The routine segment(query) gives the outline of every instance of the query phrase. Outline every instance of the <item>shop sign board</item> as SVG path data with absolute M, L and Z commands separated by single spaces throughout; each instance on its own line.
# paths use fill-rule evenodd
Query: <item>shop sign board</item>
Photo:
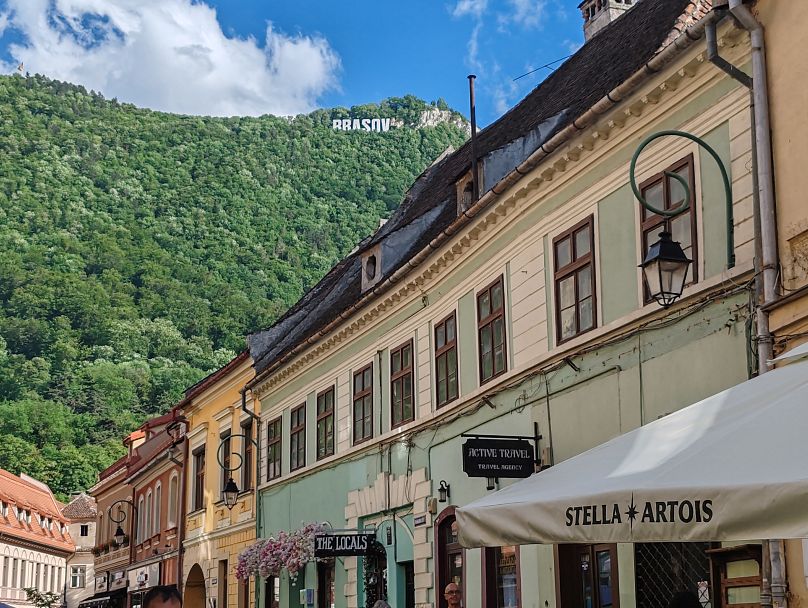
M 95 592 L 104 592 L 108 591 L 108 578 L 106 573 L 95 577 Z
M 535 461 L 534 448 L 530 441 L 523 439 L 501 439 L 473 438 L 465 441 L 463 445 L 463 470 L 470 477 L 519 478 L 527 478 L 535 472 Z
M 321 534 L 315 536 L 315 557 L 319 558 L 343 556 L 360 556 L 369 554 L 375 537 L 374 533 L 361 532 L 353 533 Z
M 127 587 L 127 582 L 126 572 L 122 570 L 110 573 L 109 590 L 111 591 L 119 589 L 123 589 Z
M 130 590 L 136 590 L 148 588 L 156 586 L 160 584 L 160 562 L 136 568 L 128 571 L 129 586 Z

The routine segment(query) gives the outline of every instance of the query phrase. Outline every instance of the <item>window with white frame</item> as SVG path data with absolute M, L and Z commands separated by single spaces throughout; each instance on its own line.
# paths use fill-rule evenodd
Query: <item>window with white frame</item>
M 70 589 L 85 588 L 86 572 L 86 566 L 82 565 L 77 566 L 71 566 L 70 579 Z
M 156 535 L 160 533 L 161 525 L 161 512 L 162 490 L 162 484 L 158 482 L 155 489 L 154 502 L 153 525 L 153 535 Z
M 146 496 L 146 514 L 144 526 L 144 540 L 151 537 L 152 532 L 153 510 L 153 495 L 151 490 L 148 490 Z
M 167 515 L 168 519 L 168 528 L 176 527 L 177 517 L 178 484 L 178 476 L 175 472 L 170 479 L 169 483 L 168 506 L 168 511 Z
M 136 538 L 136 543 L 138 544 L 142 543 L 145 537 L 144 521 L 145 515 L 145 499 L 141 496 L 138 501 L 137 525 Z

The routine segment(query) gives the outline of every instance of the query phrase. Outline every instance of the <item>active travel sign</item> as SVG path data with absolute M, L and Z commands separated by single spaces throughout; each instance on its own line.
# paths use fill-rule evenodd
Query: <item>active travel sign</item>
M 463 445 L 463 470 L 470 477 L 519 478 L 529 477 L 535 470 L 535 461 L 534 448 L 530 441 L 523 439 L 492 439 L 474 438 L 466 441 Z

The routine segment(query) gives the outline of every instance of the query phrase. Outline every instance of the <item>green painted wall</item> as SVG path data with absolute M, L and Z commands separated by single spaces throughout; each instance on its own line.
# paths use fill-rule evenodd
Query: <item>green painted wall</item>
M 626 184 L 600 201 L 598 205 L 597 229 L 599 236 L 599 247 L 598 251 L 600 274 L 597 278 L 600 284 L 600 307 L 602 314 L 599 324 L 604 325 L 630 313 L 637 308 L 637 268 L 638 230 L 635 220 L 635 200 L 630 186 Z
M 727 217 L 725 199 L 725 192 L 719 169 L 711 155 L 704 150 L 700 150 L 701 190 L 701 208 L 703 221 L 704 243 L 704 252 L 702 256 L 706 263 L 706 276 L 712 276 L 721 273 L 726 267 Z M 731 171 L 730 138 L 728 124 L 724 124 L 705 135 L 704 139 L 718 154 L 732 180 Z
M 474 391 L 479 386 L 476 338 L 477 330 L 475 292 L 471 291 L 462 296 L 458 303 L 458 339 L 460 386 L 460 395 L 466 395 Z
M 746 343 L 743 320 L 744 294 L 708 306 L 667 327 L 647 330 L 574 359 L 581 372 L 563 367 L 494 395 L 495 410 L 486 405 L 446 425 L 415 435 L 410 447 L 398 442 L 391 447 L 389 471 L 396 476 L 425 467 L 434 486 L 442 478 L 451 484 L 451 502 L 459 506 L 486 494 L 485 479 L 466 479 L 461 467 L 461 433 L 530 434 L 533 420 L 539 422 L 543 446 L 552 445 L 556 463 L 610 438 L 746 379 Z M 567 203 L 573 196 L 624 167 L 634 149 L 627 146 L 582 175 L 576 182 L 537 203 L 514 225 L 498 232 L 479 253 L 455 269 L 425 300 L 412 303 L 376 327 L 353 338 L 348 346 L 276 390 L 261 403 L 264 409 L 295 394 L 307 394 L 308 422 L 314 430 L 316 409 L 311 386 L 325 376 L 331 376 L 359 351 L 382 346 L 381 362 L 374 356 L 375 431 L 389 428 L 389 347 L 384 336 L 417 314 L 434 321 L 424 307 L 437 302 L 452 289 L 467 282 L 480 265 L 516 239 L 523 231 Z M 309 521 L 329 521 L 335 528 L 344 527 L 347 492 L 372 485 L 380 472 L 388 470 L 388 458 L 375 446 L 346 460 L 259 492 L 263 538 L 280 529 L 294 529 Z M 636 238 L 633 198 L 626 184 L 597 203 L 600 243 L 601 325 L 620 318 L 637 308 Z M 708 276 L 721 272 L 724 264 L 724 212 L 717 174 L 710 158 L 701 156 L 704 237 Z M 524 606 L 560 607 L 555 594 L 555 570 L 552 547 L 538 546 L 521 549 L 522 598 Z M 467 395 L 478 387 L 474 288 L 458 299 L 461 393 Z M 726 79 L 694 98 L 654 126 L 654 130 L 674 127 L 718 102 L 735 85 Z M 633 554 L 628 546 L 620 548 L 621 606 L 633 606 Z M 472 583 L 480 577 L 480 552 L 467 552 L 467 608 L 478 608 L 481 601 Z M 706 137 L 728 163 L 729 149 L 728 127 L 724 125 Z M 548 237 L 542 239 L 546 262 L 545 285 L 549 299 L 552 281 Z M 555 340 L 552 302 L 546 306 L 551 345 Z M 400 576 L 395 557 L 388 556 L 391 578 Z M 337 566 L 337 590 L 345 583 L 345 571 Z M 283 599 L 282 608 L 296 608 L 297 597 Z M 407 552 L 404 542 L 397 543 L 398 563 Z M 284 412 L 284 435 L 288 437 L 289 412 Z M 310 440 L 307 457 L 314 459 L 314 442 Z M 286 582 L 281 595 L 288 596 L 293 591 Z M 337 607 L 343 608 L 345 600 L 337 592 Z M 697 358 L 715 365 L 693 365 Z M 288 473 L 288 458 L 284 458 L 284 472 Z

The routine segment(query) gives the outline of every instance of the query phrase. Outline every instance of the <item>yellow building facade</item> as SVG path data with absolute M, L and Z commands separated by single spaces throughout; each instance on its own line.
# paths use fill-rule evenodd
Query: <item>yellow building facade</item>
M 767 303 L 771 331 L 774 338 L 774 353 L 778 354 L 808 341 L 808 205 L 806 201 L 805 159 L 808 154 L 808 121 L 805 116 L 808 105 L 808 85 L 804 77 L 808 70 L 808 58 L 804 51 L 808 38 L 804 3 L 773 0 L 759 0 L 755 7 L 758 19 L 764 28 L 767 58 L 767 69 L 771 117 L 774 178 L 776 192 L 779 295 L 775 301 Z M 788 585 L 787 601 L 790 608 L 808 606 L 808 540 L 790 540 L 785 542 L 785 563 Z
M 188 421 L 187 442 L 187 464 L 185 475 L 185 523 L 183 567 L 183 588 L 185 604 L 188 608 L 246 608 L 254 602 L 254 584 L 237 581 L 235 574 L 238 554 L 256 538 L 256 517 L 254 496 L 256 445 L 259 429 L 255 416 L 258 404 L 249 397 L 244 400 L 241 391 L 254 374 L 251 360 L 246 351 L 188 390 L 180 408 Z M 223 488 L 231 477 L 240 490 L 236 504 L 229 510 L 223 499 Z

